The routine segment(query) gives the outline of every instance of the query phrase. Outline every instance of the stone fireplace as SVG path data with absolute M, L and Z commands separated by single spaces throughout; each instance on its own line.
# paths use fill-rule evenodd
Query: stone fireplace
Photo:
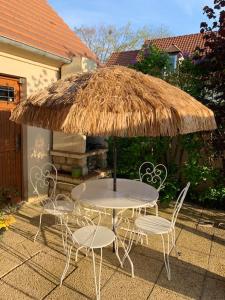
M 53 163 L 56 167 L 58 171 L 58 192 L 65 192 L 65 190 L 70 190 L 73 186 L 81 183 L 86 180 L 104 177 L 108 176 L 110 174 L 107 170 L 107 144 L 104 138 L 96 137 L 88 137 L 81 135 L 67 135 L 63 133 L 57 132 L 53 132 L 53 145 L 51 153 Z

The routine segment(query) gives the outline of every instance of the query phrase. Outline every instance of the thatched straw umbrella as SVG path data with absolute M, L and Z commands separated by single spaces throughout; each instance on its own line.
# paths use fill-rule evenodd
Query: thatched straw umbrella
M 30 96 L 27 101 L 22 103 L 16 107 L 12 114 L 11 120 L 22 123 L 53 130 L 69 133 L 98 136 L 125 136 L 129 137 L 136 136 L 172 136 L 199 131 L 206 131 L 216 129 L 216 124 L 213 112 L 195 99 L 183 91 L 169 84 L 162 80 L 136 71 L 125 67 L 117 66 L 113 67 L 108 67 L 99 69 L 93 72 L 72 75 L 56 82 L 46 89 Z M 116 173 L 114 168 L 114 179 Z M 114 189 L 116 188 L 114 180 Z

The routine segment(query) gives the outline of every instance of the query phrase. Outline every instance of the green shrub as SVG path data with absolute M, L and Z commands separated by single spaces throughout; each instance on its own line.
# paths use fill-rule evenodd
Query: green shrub
M 168 175 L 166 180 L 164 189 L 160 193 L 160 201 L 163 203 L 168 203 L 171 201 L 176 199 L 178 194 L 189 180 L 191 184 L 187 199 L 189 201 L 209 207 L 220 208 L 225 208 L 225 196 L 223 180 L 223 176 L 221 172 L 210 165 L 208 160 L 204 160 L 204 152 L 201 151 L 204 145 L 201 135 L 197 134 L 191 134 L 180 137 L 177 142 L 182 149 L 181 153 L 185 154 L 186 160 L 183 161 L 182 157 L 178 159 L 179 164 L 175 164 L 175 158 L 168 159 L 168 152 L 170 152 L 170 146 L 172 139 L 167 137 L 151 138 L 144 137 L 128 138 L 116 138 L 117 154 L 117 177 L 123 178 L 136 179 L 140 177 L 138 171 L 141 164 L 145 161 L 149 161 L 155 164 L 162 163 L 166 165 L 168 171 Z M 112 152 L 113 138 L 108 138 L 109 149 L 108 162 L 109 166 L 113 167 L 113 154 Z

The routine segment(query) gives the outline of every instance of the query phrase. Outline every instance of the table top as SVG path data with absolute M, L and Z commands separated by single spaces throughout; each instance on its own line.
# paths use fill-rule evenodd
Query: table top
M 117 178 L 117 190 L 115 193 L 113 190 L 113 179 L 111 178 L 103 179 L 91 180 L 81 184 L 72 189 L 72 198 L 80 201 L 85 204 L 100 208 L 122 209 L 131 208 L 137 208 L 146 206 L 158 200 L 159 194 L 157 190 L 153 187 L 149 185 L 139 181 L 124 179 Z

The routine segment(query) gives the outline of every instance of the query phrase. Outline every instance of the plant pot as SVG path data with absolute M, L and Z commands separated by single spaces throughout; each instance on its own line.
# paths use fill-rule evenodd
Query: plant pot
M 72 172 L 72 178 L 80 178 L 82 176 L 82 172 L 81 168 L 73 168 L 71 174 Z

